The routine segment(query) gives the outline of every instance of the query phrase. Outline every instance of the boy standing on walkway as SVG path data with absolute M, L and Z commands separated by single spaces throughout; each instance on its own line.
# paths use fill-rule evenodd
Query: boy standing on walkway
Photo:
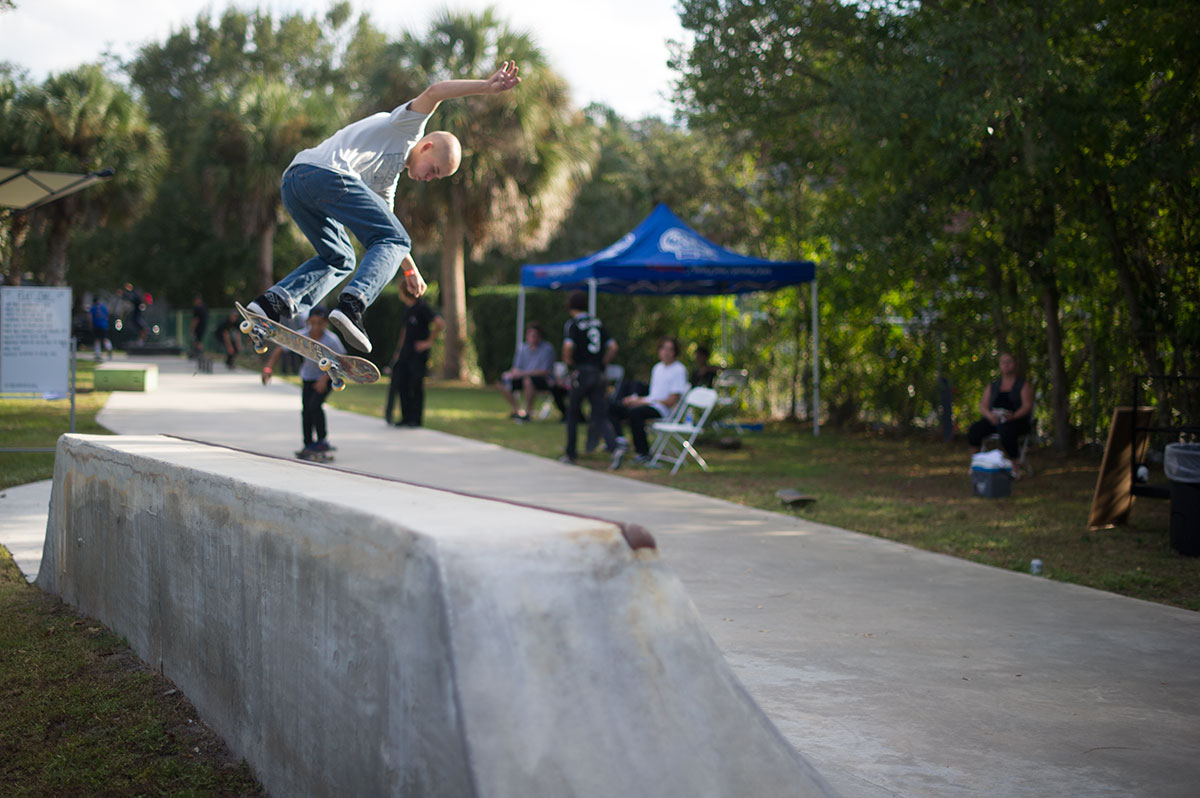
M 411 239 L 392 210 L 400 172 L 407 172 L 409 179 L 427 181 L 454 175 L 461 162 L 461 144 L 454 135 L 443 131 L 424 134 L 425 123 L 441 101 L 473 95 L 497 94 L 512 89 L 520 82 L 516 63 L 507 61 L 486 80 L 445 80 L 429 86 L 417 97 L 388 113 L 381 112 L 349 125 L 315 147 L 300 152 L 282 176 L 282 197 L 284 206 L 316 250 L 316 255 L 246 306 L 248 310 L 280 322 L 308 310 L 353 272 L 329 319 L 353 347 L 369 353 L 373 348 L 363 326 L 363 313 L 402 266 L 406 291 L 417 299 L 427 288 L 410 255 Z M 355 253 L 348 233 L 353 233 L 366 248 L 361 265 L 355 271 Z
M 332 460 L 331 452 L 334 448 L 327 441 L 326 418 L 323 407 L 332 385 L 328 374 L 320 370 L 316 362 L 305 357 L 300 368 L 300 376 L 302 383 L 302 418 L 303 448 L 295 453 L 301 459 L 324 461 Z M 317 305 L 309 309 L 308 322 L 303 334 L 341 354 L 346 352 L 340 340 L 329 329 L 328 313 L 323 306 Z M 262 381 L 264 385 L 269 383 L 274 366 L 284 351 L 284 347 L 276 347 L 262 371 Z

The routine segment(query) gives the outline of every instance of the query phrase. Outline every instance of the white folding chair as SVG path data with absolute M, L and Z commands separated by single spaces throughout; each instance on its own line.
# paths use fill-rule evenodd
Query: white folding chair
M 724 428 L 732 428 L 739 436 L 744 434 L 740 425 L 733 421 L 733 417 L 740 406 L 740 397 L 748 382 L 748 369 L 724 369 L 716 377 L 713 384 L 718 393 L 717 404 L 714 411 L 715 417 L 712 425 L 713 429 Z
M 717 402 L 717 392 L 712 388 L 699 387 L 690 389 L 677 405 L 678 409 L 673 419 L 654 422 L 650 428 L 658 434 L 649 465 L 654 466 L 664 459 L 673 459 L 672 476 L 677 472 L 687 457 L 691 457 L 707 472 L 708 467 L 706 462 L 694 447 L 694 441 L 703 432 L 705 424 Z M 687 418 L 689 409 L 692 413 L 691 421 Z

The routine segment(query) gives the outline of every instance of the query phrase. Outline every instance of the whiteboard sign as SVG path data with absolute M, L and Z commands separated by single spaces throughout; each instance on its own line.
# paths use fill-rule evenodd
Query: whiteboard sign
M 36 287 L 0 286 L 0 393 L 33 393 L 67 395 L 70 353 L 72 290 L 68 287 Z

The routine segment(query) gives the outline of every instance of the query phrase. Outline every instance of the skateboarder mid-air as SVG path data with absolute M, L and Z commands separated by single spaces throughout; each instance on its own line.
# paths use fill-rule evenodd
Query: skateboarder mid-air
M 405 287 L 412 296 L 420 297 L 427 287 L 410 255 L 411 239 L 393 211 L 395 193 L 401 171 L 414 180 L 427 181 L 452 176 L 461 164 L 461 146 L 455 135 L 442 131 L 423 133 L 429 117 L 442 101 L 474 95 L 498 94 L 512 89 L 520 82 L 516 62 L 506 61 L 492 76 L 482 80 L 446 80 L 431 85 L 418 96 L 391 111 L 376 114 L 346 126 L 314 148 L 300 151 L 283 175 L 281 192 L 284 206 L 316 250 L 316 255 L 246 306 L 250 311 L 279 322 L 307 311 L 353 272 L 329 318 L 350 345 L 368 353 L 373 348 L 363 326 L 363 313 L 402 266 Z M 355 253 L 348 233 L 353 233 L 366 248 L 361 264 L 355 271 Z

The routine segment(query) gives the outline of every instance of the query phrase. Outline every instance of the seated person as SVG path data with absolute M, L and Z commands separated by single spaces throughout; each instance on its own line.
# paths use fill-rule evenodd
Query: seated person
M 499 387 L 511 405 L 512 411 L 511 418 L 522 422 L 528 420 L 531 413 L 534 397 L 537 391 L 552 391 L 556 405 L 565 418 L 566 411 L 564 401 L 565 391 L 555 389 L 553 374 L 555 355 L 554 347 L 546 340 L 542 326 L 535 321 L 526 326 L 524 343 L 516 352 L 511 369 L 502 374 Z M 525 402 L 523 408 L 518 404 L 518 392 Z
M 667 337 L 660 341 L 658 351 L 660 360 L 652 369 L 649 391 L 647 396 L 627 395 L 618 403 L 610 404 L 610 416 L 619 435 L 623 420 L 629 422 L 635 454 L 634 462 L 645 463 L 650 460 L 649 446 L 645 427 L 648 422 L 671 415 L 672 410 L 689 389 L 687 370 L 677 359 L 678 345 L 675 339 Z
M 707 347 L 701 345 L 696 347 L 695 364 L 690 376 L 692 387 L 705 387 L 712 388 L 715 380 L 721 369 L 709 362 L 711 354 Z
M 989 385 L 981 397 L 980 408 L 983 418 L 971 425 L 968 432 L 968 441 L 973 451 L 979 451 L 985 438 L 994 433 L 999 433 L 1002 447 L 1009 459 L 1016 463 L 1019 457 L 1018 437 L 1030 432 L 1034 395 L 1033 387 L 1017 372 L 1017 360 L 1012 354 L 1002 353 L 998 361 L 1000 378 Z

